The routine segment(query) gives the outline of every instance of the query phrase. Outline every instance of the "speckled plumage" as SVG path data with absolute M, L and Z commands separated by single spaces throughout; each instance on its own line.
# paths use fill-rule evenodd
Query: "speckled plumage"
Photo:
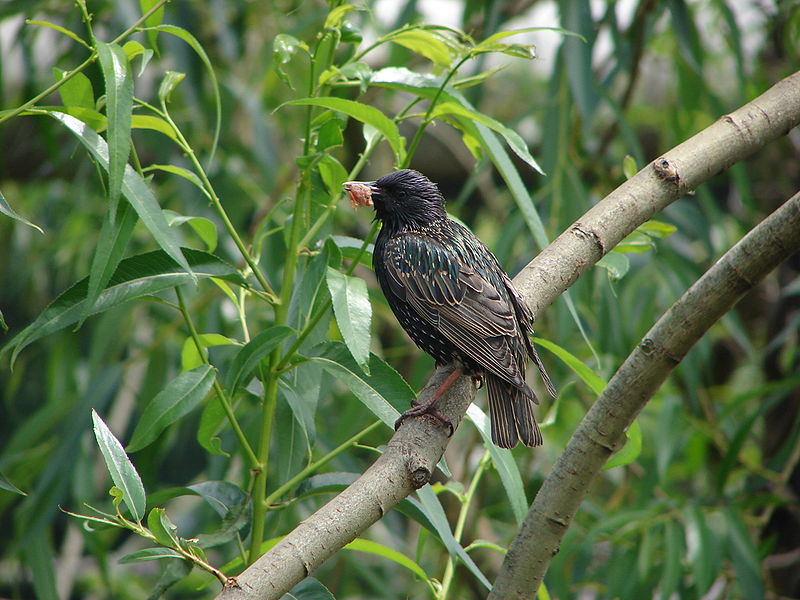
M 550 393 L 556 393 L 529 338 L 532 328 L 532 314 L 492 252 L 466 228 L 447 217 L 443 199 L 436 185 L 416 171 L 402 169 L 368 184 L 376 216 L 382 223 L 373 254 L 375 272 L 389 304 L 401 325 L 416 344 L 441 364 L 456 362 L 468 372 L 484 377 L 487 385 L 493 440 L 498 446 L 511 448 L 519 441 L 529 446 L 541 445 L 542 437 L 533 413 L 533 404 L 539 401 L 524 379 L 527 356 L 534 360 Z

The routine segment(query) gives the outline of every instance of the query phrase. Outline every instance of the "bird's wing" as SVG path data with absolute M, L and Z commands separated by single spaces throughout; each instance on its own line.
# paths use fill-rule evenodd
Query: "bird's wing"
M 474 268 L 434 239 L 414 234 L 409 234 L 390 239 L 385 248 L 386 270 L 392 291 L 457 347 L 485 369 L 514 385 L 524 386 L 524 361 L 519 360 L 519 338 L 521 334 L 512 302 Z

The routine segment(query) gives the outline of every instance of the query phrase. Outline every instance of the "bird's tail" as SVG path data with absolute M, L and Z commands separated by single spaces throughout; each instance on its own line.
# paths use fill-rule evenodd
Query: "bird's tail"
M 533 412 L 533 405 L 538 403 L 535 393 L 526 385 L 522 388 L 513 385 L 491 374 L 485 374 L 488 394 L 492 440 L 497 446 L 505 448 L 513 448 L 520 441 L 525 445 L 531 447 L 540 445 L 544 442 Z

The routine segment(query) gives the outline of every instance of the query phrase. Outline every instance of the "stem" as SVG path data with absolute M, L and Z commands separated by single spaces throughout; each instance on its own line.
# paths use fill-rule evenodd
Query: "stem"
M 460 543 L 467 517 L 469 511 L 479 483 L 490 462 L 490 455 L 488 450 L 485 450 L 471 481 L 468 489 L 463 499 L 462 504 L 453 533 L 455 540 Z M 449 556 L 443 577 L 441 587 L 437 598 L 440 600 L 445 600 L 448 596 L 455 572 L 455 562 L 452 556 Z
M 213 208 L 221 220 L 228 234 L 232 239 L 266 295 L 269 302 L 273 304 L 278 302 L 275 293 L 249 252 L 229 218 L 223 206 L 194 151 L 167 111 L 165 106 L 162 106 L 161 114 L 170 125 L 175 133 L 176 137 L 181 148 L 187 155 L 201 180 L 205 189 L 209 196 Z
M 449 81 L 453 78 L 460 67 L 468 60 L 473 57 L 471 53 L 467 53 L 448 73 L 441 85 L 438 89 L 434 97 L 431 101 L 427 111 L 409 146 L 406 156 L 403 162 L 402 168 L 407 168 L 416 149 L 421 140 L 422 135 L 426 127 L 431 121 L 431 115 L 438 101 Z
M 90 56 L 82 63 L 72 70 L 64 74 L 62 78 L 23 104 L 4 115 L 0 117 L 0 124 L 14 117 L 27 110 L 54 92 L 78 73 L 82 71 L 97 60 L 97 53 L 94 49 Z M 153 14 L 171 0 L 161 0 L 144 14 L 130 27 L 110 42 L 113 44 L 118 43 L 130 35 Z
M 253 483 L 253 520 L 248 558 L 248 563 L 252 563 L 258 558 L 263 537 L 266 513 L 265 501 L 269 462 L 269 451 L 275 411 L 277 400 L 278 376 L 270 371 L 264 394 L 264 405 L 262 409 L 262 419 L 258 450 L 258 457 L 259 461 Z
M 240 445 L 246 455 L 251 467 L 255 467 L 258 463 L 258 459 L 239 425 L 229 400 L 217 377 L 215 376 L 213 387 L 219 401 L 230 423 Z M 205 363 L 210 365 L 196 329 L 190 314 L 187 309 L 183 294 L 179 287 L 175 287 L 176 294 L 178 299 L 179 309 L 184 318 L 198 353 Z
M 378 420 L 368 426 L 355 434 L 326 455 L 307 466 L 265 498 L 264 502 L 267 509 L 278 500 L 286 493 L 301 482 L 304 479 L 322 467 L 334 458 L 356 444 L 361 438 L 381 425 L 383 422 Z

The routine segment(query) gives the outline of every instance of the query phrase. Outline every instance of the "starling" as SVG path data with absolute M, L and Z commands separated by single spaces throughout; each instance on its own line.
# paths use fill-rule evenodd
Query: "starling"
M 555 390 L 529 338 L 532 328 L 532 313 L 491 251 L 467 229 L 447 216 L 444 199 L 436 184 L 417 171 L 405 169 L 384 176 L 372 182 L 349 182 L 344 185 L 354 206 L 374 206 L 376 220 L 383 222 L 374 247 L 373 262 L 376 276 L 391 308 L 403 328 L 418 346 L 433 357 L 439 365 L 455 363 L 457 368 L 426 403 L 416 405 L 404 413 L 400 419 L 427 413 L 441 418 L 434 403 L 463 372 L 485 380 L 488 392 L 492 439 L 499 447 L 512 448 L 520 441 L 527 446 L 541 445 L 542 437 L 533 412 L 533 404 L 538 404 L 538 399 L 525 380 L 526 359 L 533 358 L 549 393 L 555 397 Z

